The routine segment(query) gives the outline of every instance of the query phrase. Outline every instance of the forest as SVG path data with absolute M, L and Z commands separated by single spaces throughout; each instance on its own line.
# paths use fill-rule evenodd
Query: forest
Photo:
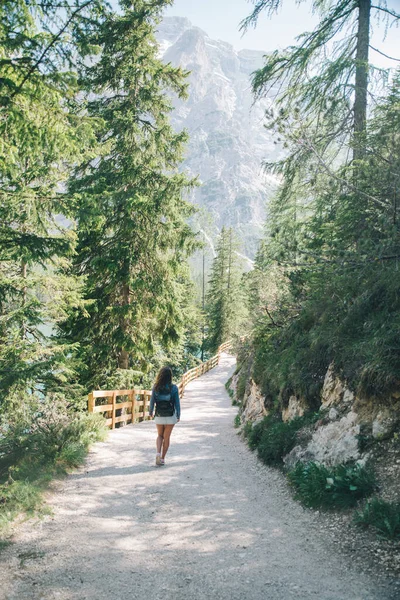
M 400 13 L 382 0 L 309 1 L 320 20 L 315 29 L 300 36 L 295 46 L 266 55 L 264 66 L 253 74 L 252 87 L 256 102 L 275 86 L 278 92 L 261 125 L 270 129 L 283 150 L 279 161 L 262 165 L 282 182 L 267 210 L 267 219 L 253 269 L 246 272 L 240 257 L 240 241 L 231 227 L 221 229 L 211 271 L 201 290 L 191 273 L 190 258 L 205 245 L 192 225 L 196 209 L 188 200 L 191 190 L 201 183 L 181 169 L 188 133 L 174 130 L 170 121 L 174 98 L 185 99 L 190 92 L 187 71 L 160 60 L 155 30 L 171 0 L 120 0 L 118 11 L 103 0 L 4 0 L 0 8 L 0 480 L 4 522 L 19 510 L 34 511 L 50 478 L 81 462 L 91 442 L 104 436 L 102 417 L 86 414 L 86 396 L 92 389 L 150 388 L 157 370 L 167 362 L 177 377 L 213 353 L 224 340 L 240 338 L 239 358 L 250 363 L 252 376 L 271 405 L 283 406 L 290 395 L 302 395 L 316 407 L 326 372 L 331 363 L 355 391 L 381 400 L 400 388 L 400 82 L 399 57 L 389 57 L 394 69 L 374 68 L 371 34 L 376 22 L 387 28 L 399 26 Z M 243 30 L 256 25 L 262 14 L 274 15 L 280 0 L 258 0 L 242 25 Z
M 328 366 L 332 363 L 353 389 L 369 397 L 385 398 L 399 386 L 400 371 L 398 270 L 400 254 L 399 222 L 400 132 L 399 110 L 400 94 L 400 71 L 396 69 L 399 58 L 391 57 L 394 69 L 375 68 L 372 55 L 378 51 L 371 44 L 372 29 L 383 18 L 386 27 L 397 27 L 400 15 L 384 3 L 374 6 L 368 1 L 345 1 L 328 4 L 314 2 L 314 10 L 320 10 L 320 21 L 315 30 L 300 37 L 298 45 L 268 56 L 264 67 L 253 75 L 253 92 L 261 97 L 269 86 L 283 82 L 275 104 L 268 112 L 266 126 L 271 128 L 287 151 L 281 161 L 264 166 L 281 176 L 282 184 L 270 207 L 264 238 L 260 245 L 254 270 L 250 275 L 250 301 L 253 324 L 254 372 L 265 393 L 273 398 L 286 398 L 293 393 L 306 396 L 310 403 L 317 401 Z M 250 27 L 264 10 L 273 13 L 278 2 L 258 2 L 252 15 L 243 23 L 243 27 Z

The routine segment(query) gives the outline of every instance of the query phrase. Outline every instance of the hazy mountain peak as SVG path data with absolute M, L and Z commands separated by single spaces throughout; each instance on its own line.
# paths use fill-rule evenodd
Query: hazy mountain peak
M 194 175 L 199 174 L 202 186 L 194 192 L 193 201 L 211 214 L 215 234 L 223 225 L 235 227 L 243 240 L 246 254 L 253 256 L 263 228 L 266 202 L 276 186 L 275 180 L 264 175 L 261 166 L 263 160 L 270 160 L 278 153 L 269 133 L 263 126 L 264 108 L 271 103 L 268 99 L 253 106 L 250 75 L 263 64 L 263 52 L 248 50 L 237 51 L 229 44 L 220 40 L 213 40 L 201 29 L 193 26 L 188 19 L 177 17 L 168 17 L 159 26 L 158 37 L 164 60 L 191 71 L 188 102 L 176 101 L 176 108 L 171 119 L 178 129 L 186 128 L 191 136 L 184 166 Z

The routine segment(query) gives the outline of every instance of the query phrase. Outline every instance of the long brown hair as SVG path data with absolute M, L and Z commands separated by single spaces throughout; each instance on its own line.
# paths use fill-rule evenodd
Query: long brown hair
M 155 381 L 154 388 L 157 391 L 172 385 L 172 370 L 168 367 L 164 367 L 162 368 L 161 368 L 157 376 Z

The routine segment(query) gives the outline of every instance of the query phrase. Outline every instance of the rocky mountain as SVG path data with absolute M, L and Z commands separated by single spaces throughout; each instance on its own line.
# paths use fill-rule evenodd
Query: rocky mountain
M 222 226 L 234 226 L 243 242 L 243 251 L 250 259 L 254 256 L 265 218 L 265 209 L 268 199 L 274 192 L 277 182 L 275 178 L 262 172 L 262 161 L 274 158 L 279 151 L 274 144 L 270 133 L 263 126 L 263 116 L 265 108 L 271 102 L 268 98 L 254 105 L 250 82 L 251 73 L 262 65 L 263 52 L 247 50 L 236 51 L 231 45 L 219 40 L 213 40 L 202 30 L 194 26 L 185 18 L 171 17 L 165 18 L 159 27 L 158 38 L 163 59 L 190 71 L 190 96 L 187 102 L 176 101 L 172 119 L 175 127 L 188 129 L 190 137 L 184 168 L 194 175 L 198 175 L 202 185 L 195 191 L 192 199 L 195 204 L 202 208 L 198 226 L 204 228 L 213 240 Z

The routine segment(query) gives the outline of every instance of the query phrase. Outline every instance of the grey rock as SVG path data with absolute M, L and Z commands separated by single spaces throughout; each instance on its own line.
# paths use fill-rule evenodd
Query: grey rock
M 332 407 L 330 410 L 328 415 L 330 420 L 333 421 L 334 421 L 338 418 L 339 414 L 337 410 L 336 409 Z
M 357 414 L 352 410 L 339 420 L 332 422 L 325 426 L 322 426 L 315 431 L 308 446 L 308 450 L 314 455 L 316 460 L 325 464 L 336 465 L 361 458 L 358 446 L 358 436 L 360 432 L 360 426 L 357 422 Z
M 311 461 L 315 461 L 315 455 L 306 448 L 305 448 L 300 445 L 296 445 L 284 458 L 284 463 L 286 468 L 290 470 L 295 467 L 298 462 L 303 462 L 303 463 Z
M 386 410 L 382 408 L 378 413 L 372 423 L 372 436 L 376 439 L 382 439 L 388 437 L 396 428 L 398 424 L 399 416 L 387 409 Z

